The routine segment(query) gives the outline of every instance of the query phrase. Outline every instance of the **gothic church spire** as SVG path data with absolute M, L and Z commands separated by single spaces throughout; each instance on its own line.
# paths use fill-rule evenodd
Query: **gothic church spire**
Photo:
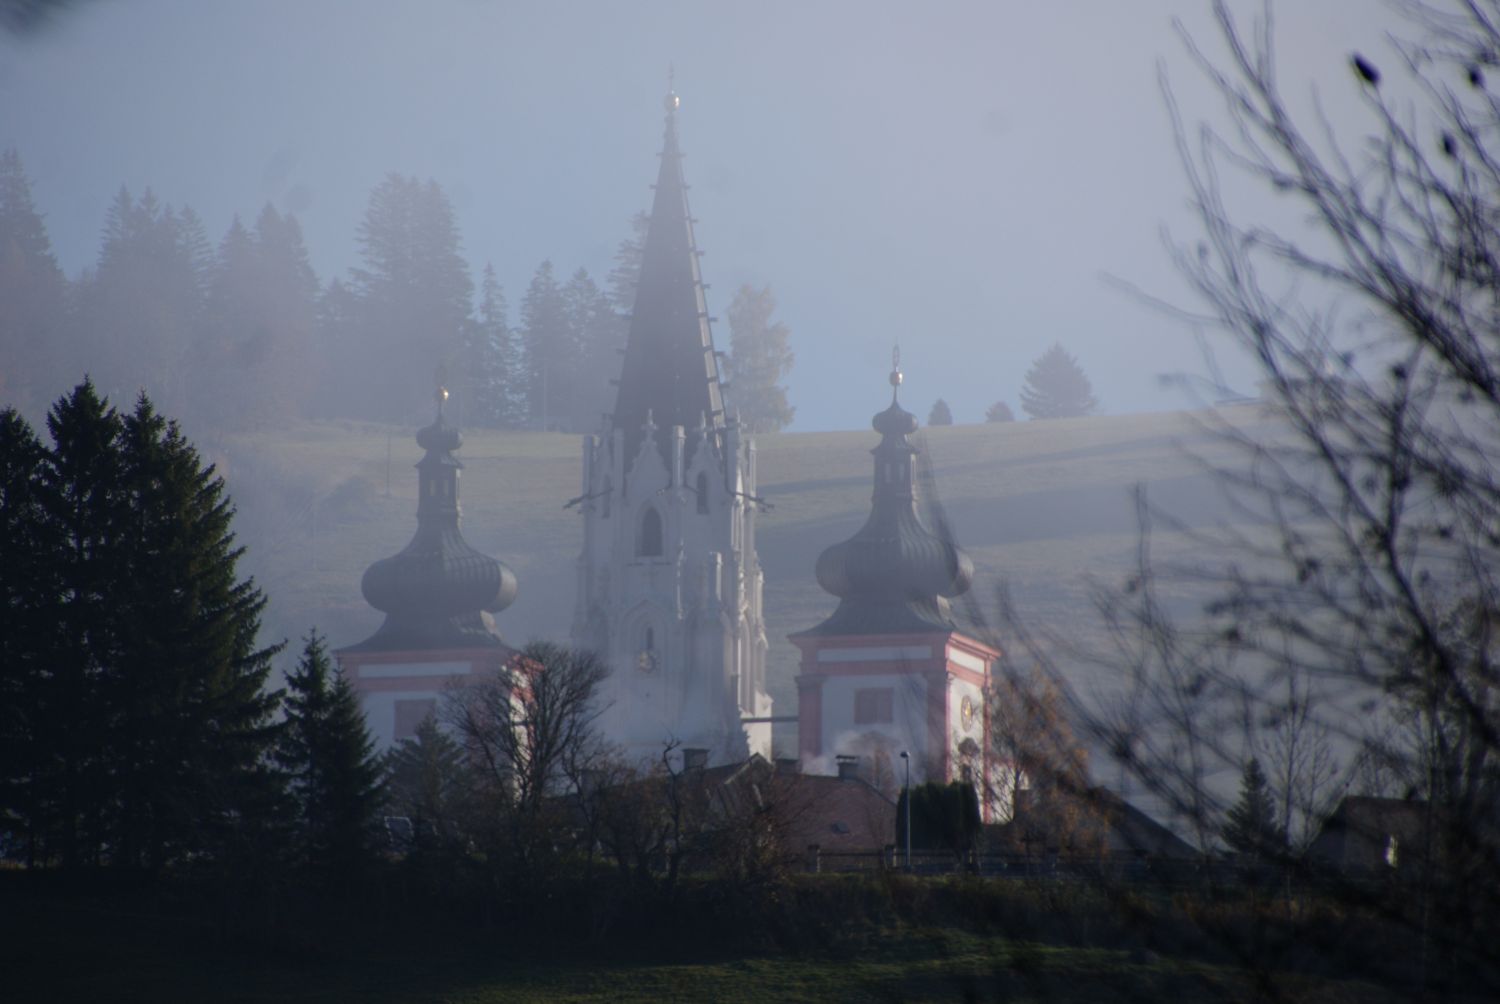
M 659 433 L 656 437 L 665 454 L 670 429 L 680 425 L 694 438 L 706 415 L 707 428 L 716 431 L 724 426 L 723 393 L 713 343 L 681 161 L 676 120 L 680 100 L 674 89 L 665 98 L 665 123 L 660 165 L 613 417 L 613 427 L 624 432 L 626 456 L 634 456 L 646 434 L 643 430 L 650 412 Z

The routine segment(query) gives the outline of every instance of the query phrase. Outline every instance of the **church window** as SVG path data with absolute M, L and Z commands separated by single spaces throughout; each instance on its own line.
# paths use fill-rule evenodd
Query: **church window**
M 638 544 L 638 555 L 644 557 L 660 557 L 663 552 L 663 531 L 661 517 L 655 508 L 647 508 L 642 519 Z
M 856 725 L 890 723 L 894 720 L 893 708 L 894 688 L 866 688 L 856 690 L 854 696 L 854 721 Z
M 602 517 L 607 518 L 610 516 L 612 492 L 612 483 L 610 479 L 606 478 L 603 486 Z
M 708 478 L 706 473 L 699 472 L 696 481 L 697 513 L 706 515 L 709 511 L 708 494 Z

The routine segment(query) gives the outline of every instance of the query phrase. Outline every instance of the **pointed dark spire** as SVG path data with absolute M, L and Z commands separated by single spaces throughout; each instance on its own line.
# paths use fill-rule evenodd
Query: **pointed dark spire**
M 452 454 L 463 445 L 460 430 L 446 423 L 442 410 L 449 392 L 440 386 L 436 394 L 437 414 L 434 422 L 418 431 L 415 438 L 425 454 L 417 464 L 419 493 L 416 534 L 400 553 L 373 563 L 363 576 L 362 591 L 369 604 L 387 615 L 376 634 L 344 651 L 411 650 L 463 647 L 491 647 L 503 644 L 489 617 L 513 603 L 517 590 L 516 576 L 507 565 L 470 547 L 460 533 L 459 474 L 463 466 Z
M 832 617 L 803 634 L 894 634 L 955 629 L 947 601 L 968 591 L 974 570 L 970 558 L 952 542 L 930 531 L 917 512 L 914 485 L 916 447 L 907 439 L 918 427 L 915 417 L 899 406 L 898 394 L 902 379 L 898 348 L 893 354 L 891 406 L 873 417 L 872 426 L 883 438 L 871 452 L 875 458 L 872 509 L 865 525 L 850 539 L 825 550 L 816 562 L 816 576 L 821 587 L 842 600 Z
M 643 438 L 648 409 L 654 412 L 657 427 L 666 431 L 681 424 L 695 441 L 701 415 L 707 414 L 709 428 L 716 431 L 725 425 L 722 390 L 713 344 L 681 162 L 676 122 L 680 99 L 669 83 L 665 102 L 664 140 L 649 227 L 647 232 L 613 420 L 614 427 L 624 431 L 627 457 L 634 456 Z M 656 438 L 666 452 L 666 434 Z

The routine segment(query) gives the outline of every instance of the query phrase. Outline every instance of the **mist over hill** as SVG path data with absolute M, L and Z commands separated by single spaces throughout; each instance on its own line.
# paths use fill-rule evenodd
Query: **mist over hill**
M 997 589 L 1008 587 L 1029 632 L 1087 643 L 1099 631 L 1089 594 L 1094 585 L 1117 585 L 1132 571 L 1138 549 L 1137 486 L 1178 522 L 1152 531 L 1153 554 L 1163 563 L 1192 557 L 1186 530 L 1245 518 L 1226 502 L 1207 464 L 1229 461 L 1226 445 L 1206 427 L 1222 420 L 1244 429 L 1267 422 L 1257 406 L 1242 406 L 1207 414 L 1185 412 L 932 428 L 921 432 L 938 500 L 977 569 L 974 588 L 954 608 L 961 617 L 1010 647 L 998 618 Z M 240 511 L 237 525 L 250 568 L 272 597 L 266 628 L 273 637 L 297 638 L 316 624 L 336 647 L 357 642 L 377 628 L 381 617 L 360 596 L 363 569 L 404 546 L 415 527 L 417 449 L 412 429 L 343 421 L 297 423 L 280 431 L 230 436 L 213 447 Z M 556 432 L 465 431 L 461 488 L 464 534 L 473 545 L 511 564 L 521 582 L 518 600 L 496 622 L 513 645 L 535 638 L 566 639 L 573 613 L 576 558 L 582 541 L 578 514 L 562 506 L 579 492 L 581 438 Z M 796 712 L 796 650 L 785 638 L 827 616 L 837 603 L 816 584 L 812 569 L 820 550 L 855 533 L 869 512 L 873 432 L 767 434 L 757 439 L 761 494 L 772 508 L 759 517 L 759 555 L 764 572 L 769 686 L 779 715 Z M 1112 682 L 1063 659 L 1071 683 L 1085 697 Z M 1184 591 L 1171 597 L 1186 611 L 1200 598 Z

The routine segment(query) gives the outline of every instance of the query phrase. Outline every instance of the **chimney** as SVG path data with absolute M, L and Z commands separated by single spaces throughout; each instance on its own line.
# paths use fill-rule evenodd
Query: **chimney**
M 800 760 L 793 758 L 779 757 L 774 760 L 775 774 L 780 775 L 795 775 L 800 773 Z
M 857 779 L 859 775 L 859 757 L 854 755 L 838 755 L 836 759 L 838 776 L 840 780 L 846 780 Z
M 683 767 L 684 771 L 695 770 L 702 770 L 707 766 L 708 750 L 703 748 L 683 748 Z

